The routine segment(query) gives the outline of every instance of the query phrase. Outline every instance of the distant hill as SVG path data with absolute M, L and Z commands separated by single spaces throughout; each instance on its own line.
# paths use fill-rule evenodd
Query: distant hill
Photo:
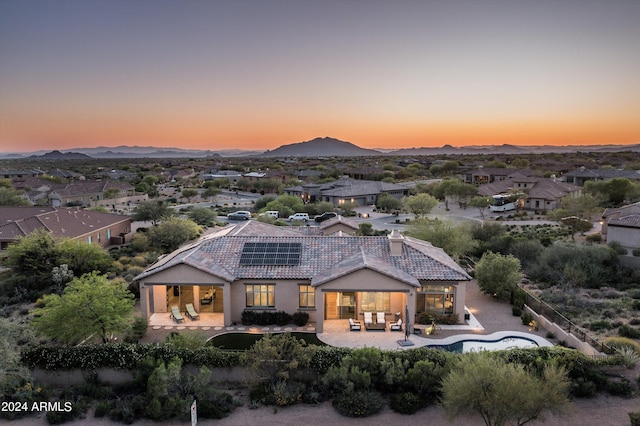
M 83 153 L 73 152 L 69 152 L 63 153 L 57 150 L 53 150 L 42 155 L 33 155 L 28 158 L 35 158 L 49 160 L 66 160 L 85 159 L 89 159 L 93 158 Z
M 281 146 L 271 151 L 264 152 L 261 156 L 272 157 L 306 157 L 329 156 L 363 156 L 382 155 L 381 151 L 361 148 L 349 142 L 342 141 L 329 137 L 318 138 L 308 141 L 290 144 Z
M 430 147 L 408 148 L 391 151 L 386 152 L 390 155 L 466 155 L 482 154 L 531 154 L 554 153 L 581 152 L 621 152 L 625 151 L 640 152 L 640 145 L 595 145 L 573 146 L 556 146 L 552 145 L 530 146 L 519 146 L 508 144 L 488 146 L 468 146 L 454 147 L 450 145 L 445 145 L 441 147 Z

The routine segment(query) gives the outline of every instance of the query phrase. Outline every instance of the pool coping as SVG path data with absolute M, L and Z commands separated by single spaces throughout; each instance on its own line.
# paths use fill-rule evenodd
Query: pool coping
M 463 340 L 470 340 L 484 342 L 493 342 L 501 340 L 505 338 L 514 337 L 518 337 L 528 339 L 535 342 L 540 347 L 550 347 L 554 345 L 546 339 L 540 336 L 530 333 L 515 331 L 498 331 L 487 335 L 483 334 L 459 334 L 440 339 L 428 338 L 419 338 L 421 342 L 425 342 L 425 346 L 437 345 L 440 346 L 451 345 Z

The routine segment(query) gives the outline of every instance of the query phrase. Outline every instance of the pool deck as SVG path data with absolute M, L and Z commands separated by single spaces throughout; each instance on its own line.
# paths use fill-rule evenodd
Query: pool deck
M 323 333 L 318 333 L 318 338 L 329 345 L 340 347 L 375 347 L 388 350 L 399 350 L 431 345 L 446 345 L 463 339 L 484 340 L 497 340 L 509 336 L 525 337 L 535 341 L 542 347 L 550 344 L 544 337 L 546 333 L 545 329 L 535 330 L 521 323 L 520 318 L 512 315 L 510 303 L 500 302 L 489 296 L 482 294 L 474 280 L 467 284 L 466 306 L 471 319 L 464 325 L 439 325 L 435 333 L 429 336 L 412 334 L 405 340 L 405 332 L 390 331 L 388 325 L 385 331 L 375 330 L 349 331 L 348 320 L 325 320 Z M 223 333 L 238 332 L 264 333 L 290 331 L 315 333 L 315 324 L 309 324 L 304 327 L 291 326 L 287 327 L 271 326 L 273 327 L 236 326 L 226 327 L 221 324 L 207 324 L 208 321 L 187 321 L 187 323 L 175 324 L 169 322 L 160 326 L 149 327 L 147 334 L 141 341 L 146 343 L 163 341 L 171 332 L 187 330 L 199 331 L 209 338 Z

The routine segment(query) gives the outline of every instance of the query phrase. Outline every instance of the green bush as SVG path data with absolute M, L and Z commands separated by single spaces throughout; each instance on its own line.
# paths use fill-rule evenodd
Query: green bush
M 392 395 L 390 401 L 390 408 L 394 411 L 401 414 L 410 415 L 415 413 L 422 407 L 421 398 L 417 395 L 410 392 L 406 392 L 398 395 Z
M 640 337 L 640 330 L 639 330 L 629 325 L 625 324 L 620 326 L 618 330 L 618 334 L 622 337 L 624 337 L 632 339 L 639 339 Z
M 610 322 L 606 320 L 599 320 L 593 322 L 589 324 L 589 328 L 591 331 L 595 331 L 608 330 L 612 328 L 612 326 Z
M 630 418 L 631 424 L 631 426 L 640 426 L 640 412 L 629 412 L 628 414 Z
M 621 381 L 611 381 L 607 383 L 606 389 L 608 393 L 614 396 L 627 397 L 631 397 L 633 393 L 633 389 L 629 380 L 623 378 Z
M 573 381 L 571 392 L 573 396 L 584 398 L 590 398 L 595 396 L 597 392 L 597 388 L 594 383 L 584 378 L 578 378 Z
M 640 343 L 639 343 L 632 339 L 624 337 L 617 337 L 613 336 L 605 339 L 603 343 L 611 347 L 620 349 L 627 347 L 632 349 L 638 354 L 640 354 Z
M 638 257 L 640 257 L 640 248 L 636 248 L 632 250 L 632 252 L 633 256 Z
M 258 325 L 262 326 L 273 325 L 278 325 L 283 326 L 291 323 L 293 319 L 291 315 L 283 311 L 271 312 L 273 311 L 260 311 L 246 310 L 242 312 L 241 320 L 242 324 L 247 326 L 252 325 Z
M 299 312 L 295 312 L 292 316 L 292 320 L 295 325 L 300 326 L 305 326 L 307 323 L 309 319 L 309 315 L 307 312 L 303 312 L 297 311 Z
M 527 312 L 523 312 L 521 316 L 521 320 L 523 325 L 529 325 L 533 319 L 533 315 L 531 313 Z
M 354 391 L 348 391 L 341 394 L 334 398 L 333 405 L 336 411 L 342 415 L 348 417 L 367 417 L 376 414 L 381 411 L 384 405 L 384 400 L 378 392 L 374 391 L 367 391 L 358 390 Z
M 522 315 L 522 310 L 520 307 L 516 306 L 512 306 L 512 315 L 518 317 Z

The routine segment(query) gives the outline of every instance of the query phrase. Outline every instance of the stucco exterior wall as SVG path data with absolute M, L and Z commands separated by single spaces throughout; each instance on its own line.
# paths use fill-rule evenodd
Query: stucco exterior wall
M 639 248 L 640 246 L 640 228 L 635 228 L 625 227 L 613 225 L 609 225 L 606 239 L 607 243 L 613 241 L 617 241 L 623 246 L 628 249 Z

